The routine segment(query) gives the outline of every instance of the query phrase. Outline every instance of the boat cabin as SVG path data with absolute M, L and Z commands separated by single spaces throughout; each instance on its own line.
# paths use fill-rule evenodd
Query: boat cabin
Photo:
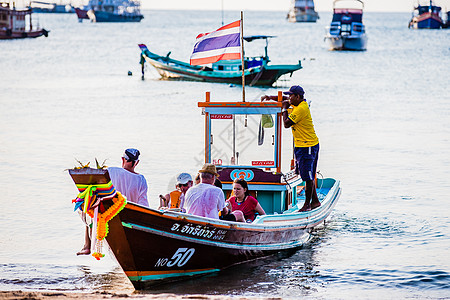
M 349 9 L 335 8 L 332 20 L 330 27 L 330 34 L 335 35 L 348 35 L 361 34 L 365 32 L 365 28 L 362 22 L 363 9 Z
M 415 8 L 417 11 L 418 15 L 421 15 L 427 13 L 435 14 L 440 15 L 441 11 L 441 7 L 437 6 L 430 4 L 432 5 L 419 5 Z
M 270 61 L 268 55 L 268 39 L 275 36 L 257 35 L 254 36 L 247 36 L 243 38 L 246 42 L 251 42 L 255 40 L 265 40 L 264 56 L 245 57 L 244 59 L 245 69 L 257 68 L 266 65 Z M 233 72 L 237 72 L 242 70 L 242 60 L 222 60 L 212 64 L 212 69 L 215 71 Z
M 27 15 L 31 15 L 31 10 L 17 10 L 14 8 L 11 9 L 9 3 L 4 2 L 0 2 L 0 28 L 5 28 L 14 31 L 25 31 L 26 27 L 26 22 L 25 18 Z
M 292 169 L 285 174 L 281 170 L 282 131 L 284 127 L 281 114 L 281 91 L 279 95 L 279 101 L 253 102 L 210 102 L 210 92 L 206 92 L 206 102 L 199 102 L 198 106 L 202 108 L 205 119 L 205 162 L 216 165 L 226 198 L 232 194 L 232 182 L 237 178 L 244 178 L 248 183 L 249 191 L 259 202 L 267 214 L 280 214 L 297 203 L 297 193 L 303 189 L 301 178 L 294 174 Z

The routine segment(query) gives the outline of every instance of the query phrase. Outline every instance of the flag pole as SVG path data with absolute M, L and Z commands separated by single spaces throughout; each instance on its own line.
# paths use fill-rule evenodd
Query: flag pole
M 242 94 L 243 102 L 245 102 L 245 71 L 244 56 L 244 52 L 243 27 L 243 11 L 241 11 L 240 34 L 241 32 L 241 55 L 242 73 Z

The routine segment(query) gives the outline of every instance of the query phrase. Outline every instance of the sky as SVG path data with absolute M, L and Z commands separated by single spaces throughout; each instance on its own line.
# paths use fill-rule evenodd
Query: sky
M 156 0 L 141 0 L 141 9 L 171 9 L 182 10 L 186 9 L 195 10 L 221 10 L 223 5 L 223 10 L 262 10 L 287 11 L 292 0 L 170 0 L 166 1 Z M 365 11 L 382 12 L 412 12 L 413 6 L 417 4 L 417 0 L 365 0 Z M 315 6 L 317 11 L 331 11 L 333 0 L 315 0 Z M 450 10 L 450 0 L 434 0 L 435 4 L 442 6 L 443 11 Z M 421 3 L 427 3 L 429 0 L 421 0 Z

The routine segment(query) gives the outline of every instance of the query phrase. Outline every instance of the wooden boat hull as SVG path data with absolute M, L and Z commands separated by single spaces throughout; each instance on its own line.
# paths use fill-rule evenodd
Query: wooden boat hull
M 48 31 L 44 29 L 29 31 L 16 31 L 5 29 L 0 29 L 0 39 L 15 39 L 32 38 L 36 38 L 42 36 L 48 37 Z
M 441 28 L 443 24 L 442 20 L 438 15 L 429 13 L 427 13 L 414 17 L 411 21 L 410 26 L 414 29 L 439 29 Z
M 232 72 L 216 71 L 206 67 L 192 66 L 186 63 L 152 53 L 146 47 L 141 54 L 144 59 L 158 71 L 162 79 L 171 80 L 177 80 L 200 81 L 206 82 L 229 83 L 238 85 L 242 85 L 242 73 L 239 71 Z M 300 62 L 296 65 L 263 65 L 245 70 L 245 84 L 252 86 L 271 86 L 283 75 L 288 73 L 291 77 L 293 72 L 302 68 Z
M 319 16 L 317 12 L 313 9 L 309 9 L 309 10 L 301 12 L 300 11 L 292 10 L 288 13 L 288 21 L 291 22 L 316 22 L 319 18 Z
M 335 36 L 329 35 L 325 37 L 326 41 L 330 50 L 344 50 L 359 51 L 363 51 L 367 49 L 367 36 L 365 35 L 358 36 L 354 37 L 350 36 Z
M 335 205 L 340 194 L 339 182 L 334 181 L 321 206 L 309 212 L 297 213 L 297 206 L 284 214 L 260 216 L 252 223 L 229 222 L 200 217 L 177 212 L 155 210 L 130 203 L 110 222 L 107 240 L 111 250 L 127 276 L 133 284 L 136 289 L 144 289 L 160 283 L 213 273 L 234 265 L 281 252 L 290 251 L 300 248 L 310 239 L 310 233 L 311 229 L 324 221 Z

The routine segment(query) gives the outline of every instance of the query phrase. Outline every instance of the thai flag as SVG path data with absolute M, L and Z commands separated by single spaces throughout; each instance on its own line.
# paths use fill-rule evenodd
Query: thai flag
M 190 65 L 199 65 L 213 63 L 222 60 L 226 60 L 241 59 L 240 24 L 241 21 L 236 21 L 224 26 L 213 32 L 198 35 L 196 39 L 196 43 L 190 59 Z

